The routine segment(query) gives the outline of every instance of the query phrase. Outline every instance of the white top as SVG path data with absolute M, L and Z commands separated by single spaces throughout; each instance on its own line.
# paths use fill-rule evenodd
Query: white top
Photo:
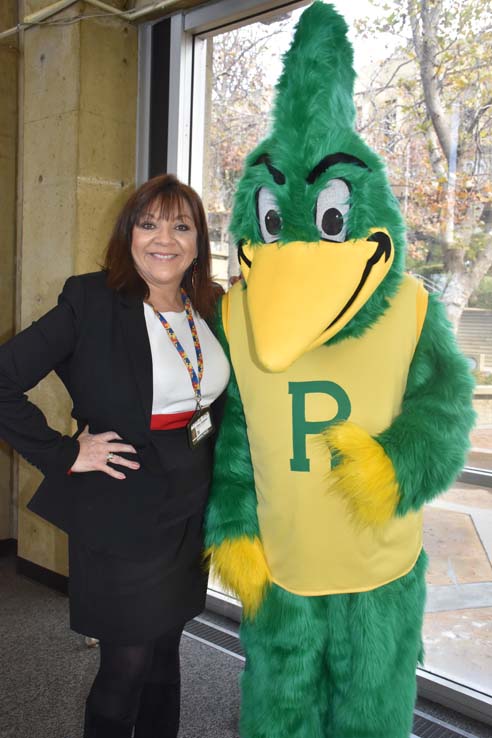
M 152 414 L 167 414 L 193 411 L 197 405 L 189 373 L 180 355 L 172 342 L 158 317 L 150 306 L 144 303 L 144 312 L 151 349 L 153 368 L 153 397 Z M 222 348 L 205 321 L 193 309 L 193 316 L 198 335 L 203 356 L 203 377 L 201 381 L 202 406 L 208 406 L 220 395 L 227 385 L 230 373 L 229 363 Z M 184 310 L 180 312 L 166 312 L 162 313 L 173 329 L 198 375 L 197 357 L 189 324 Z

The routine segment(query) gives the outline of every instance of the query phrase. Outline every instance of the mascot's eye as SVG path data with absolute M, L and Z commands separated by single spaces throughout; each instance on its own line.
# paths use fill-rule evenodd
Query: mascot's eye
M 258 193 L 257 198 L 257 214 L 261 232 L 264 243 L 270 243 L 278 240 L 278 236 L 282 226 L 282 221 L 278 205 L 274 195 L 266 188 L 261 188 Z
M 343 179 L 335 179 L 330 181 L 326 187 L 320 192 L 317 199 L 315 216 L 316 220 L 316 225 L 323 240 L 342 242 L 346 240 L 348 213 L 350 209 L 350 190 L 348 185 Z

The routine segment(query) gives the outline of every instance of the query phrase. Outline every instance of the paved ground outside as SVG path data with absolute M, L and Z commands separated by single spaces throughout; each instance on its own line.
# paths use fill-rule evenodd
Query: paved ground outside
M 476 468 L 480 468 L 492 471 L 492 425 L 485 427 L 479 427 L 474 429 L 471 434 L 471 441 L 472 447 L 468 459 L 468 465 Z
M 464 484 L 455 484 L 449 491 L 427 507 L 424 514 L 424 544 L 430 559 L 428 575 L 428 597 L 424 631 L 424 642 L 426 654 L 425 666 L 428 670 L 489 694 L 492 690 L 492 563 L 492 490 Z
M 477 415 L 475 427 L 471 434 L 471 449 L 468 460 L 468 465 L 477 468 L 487 469 L 492 472 L 492 385 L 476 385 L 473 406 Z

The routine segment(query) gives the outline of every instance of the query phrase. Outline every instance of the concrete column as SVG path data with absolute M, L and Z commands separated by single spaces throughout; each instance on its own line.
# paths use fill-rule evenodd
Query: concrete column
M 19 54 L 17 38 L 13 36 L 0 41 L 0 200 L 2 216 L 0 220 L 0 343 L 11 337 L 14 333 L 16 225 L 16 158 L 17 154 L 18 108 L 17 102 L 18 90 L 18 62 Z M 13 537 L 14 533 L 11 521 L 12 469 L 12 450 L 5 444 L 0 441 L 0 541 Z M 6 30 L 17 24 L 17 0 L 4 0 L 0 5 L 0 31 Z
M 21 167 L 23 183 L 22 246 L 22 270 L 19 289 L 22 328 L 53 307 L 66 278 L 72 274 L 97 270 L 116 214 L 134 184 L 135 162 L 137 84 L 137 28 L 115 17 L 82 19 L 67 25 L 48 23 L 28 29 L 24 35 L 23 157 Z M 24 508 L 41 480 L 39 473 L 22 460 L 19 469 L 19 556 L 60 574 L 67 574 L 66 540 L 62 533 Z M 65 433 L 72 432 L 69 399 L 60 381 L 52 374 L 30 393 L 30 397 L 42 408 L 52 426 Z M 58 21 L 83 13 L 94 16 L 94 8 L 77 3 L 51 19 Z M 49 4 L 38 1 L 25 12 L 31 12 Z

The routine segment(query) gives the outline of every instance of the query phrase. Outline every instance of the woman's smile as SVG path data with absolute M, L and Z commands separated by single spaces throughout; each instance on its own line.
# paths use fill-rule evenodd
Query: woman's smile
M 177 289 L 181 283 L 186 270 L 190 267 L 197 254 L 197 232 L 190 206 L 184 200 L 178 208 L 179 212 L 168 213 L 166 218 L 158 205 L 150 206 L 148 212 L 143 213 L 133 228 L 131 249 L 135 267 L 140 275 L 150 287 L 159 288 L 165 287 Z

